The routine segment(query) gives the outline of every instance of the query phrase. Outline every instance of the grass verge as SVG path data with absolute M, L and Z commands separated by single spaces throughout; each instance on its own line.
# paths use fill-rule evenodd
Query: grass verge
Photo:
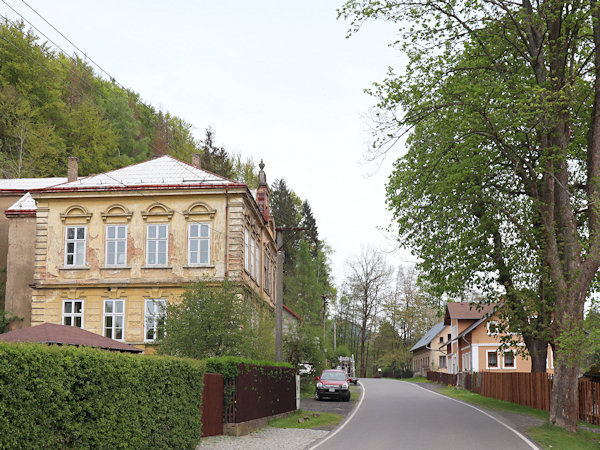
M 527 432 L 531 437 L 545 449 L 585 450 L 595 448 L 600 448 L 600 434 L 580 429 L 577 433 L 571 433 L 563 429 L 546 424 L 541 426 L 528 429 Z
M 467 390 L 458 389 L 454 387 L 446 387 L 439 390 L 439 392 L 448 396 L 454 398 L 485 407 L 502 411 L 533 416 L 546 421 L 548 420 L 548 412 L 512 403 L 479 395 Z
M 310 411 L 299 410 L 284 418 L 270 420 L 269 425 L 273 427 L 282 428 L 293 428 L 306 429 L 325 426 L 336 426 L 343 419 L 342 415 L 331 413 L 327 413 L 319 412 L 319 417 L 313 417 L 314 412 Z M 302 423 L 298 423 L 298 419 L 309 415 L 310 419 Z
M 351 385 L 350 389 L 351 393 L 351 401 L 358 401 L 358 400 L 360 397 L 360 393 L 361 389 L 357 387 L 352 387 Z
M 405 378 L 395 378 L 395 379 L 403 381 L 419 383 L 431 383 L 433 382 L 429 380 L 428 381 L 426 377 L 422 376 L 415 376 L 417 377 Z

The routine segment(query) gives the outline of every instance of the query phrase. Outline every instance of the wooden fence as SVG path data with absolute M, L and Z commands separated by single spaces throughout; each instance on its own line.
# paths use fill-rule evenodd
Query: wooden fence
M 246 364 L 239 364 L 237 379 L 225 383 L 226 406 L 224 420 L 228 423 L 238 423 L 291 411 L 296 410 L 296 389 L 295 370 L 291 368 L 258 366 Z
M 504 373 L 474 372 L 471 380 L 465 380 L 465 386 L 471 383 L 472 392 L 485 396 L 518 404 L 541 410 L 549 411 L 552 386 L 552 376 L 545 373 Z M 588 423 L 600 425 L 600 383 L 586 380 L 580 381 L 578 387 L 579 419 Z M 427 372 L 427 379 L 433 381 L 449 385 L 456 385 L 456 375 L 433 372 Z
M 216 374 L 206 373 L 204 376 L 204 382 L 202 402 L 202 437 L 210 436 L 221 435 L 223 431 L 223 378 L 221 374 Z

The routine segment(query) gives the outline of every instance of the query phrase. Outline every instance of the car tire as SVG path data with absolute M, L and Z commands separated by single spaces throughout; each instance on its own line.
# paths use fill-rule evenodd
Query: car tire
M 319 392 L 315 392 L 314 398 L 316 398 L 314 399 L 318 401 L 322 400 L 322 396 L 317 393 Z
M 344 402 L 348 402 L 351 398 L 351 394 L 349 390 L 346 396 L 344 396 L 343 400 Z

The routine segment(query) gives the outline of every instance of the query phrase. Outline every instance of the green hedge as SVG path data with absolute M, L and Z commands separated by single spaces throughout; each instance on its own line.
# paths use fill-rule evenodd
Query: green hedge
M 95 448 L 194 448 L 201 438 L 201 409 L 204 362 L 168 357 L 132 355 L 86 348 L 47 346 L 36 344 L 9 344 L 0 342 L 0 448 L 38 448 L 42 447 Z
M 223 357 L 218 357 L 206 359 L 206 371 L 209 373 L 217 373 L 222 375 L 224 380 L 233 379 L 238 375 L 238 364 L 259 366 L 266 367 L 279 367 L 294 368 L 289 362 L 279 362 L 261 361 L 238 357 L 225 356 Z

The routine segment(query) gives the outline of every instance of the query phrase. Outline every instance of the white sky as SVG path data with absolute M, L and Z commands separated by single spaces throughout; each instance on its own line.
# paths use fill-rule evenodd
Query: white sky
M 370 245 L 390 251 L 395 247 L 393 240 L 377 227 L 387 227 L 391 217 L 385 207 L 385 185 L 393 161 L 404 150 L 397 147 L 382 165 L 364 162 L 364 155 L 370 144 L 369 124 L 365 117 L 376 101 L 362 91 L 384 77 L 388 66 L 401 67 L 404 60 L 399 52 L 387 46 L 396 37 L 393 25 L 382 23 L 369 23 L 355 36 L 346 40 L 347 23 L 335 19 L 343 0 L 257 1 L 124 1 L 26 0 L 32 7 L 123 85 L 140 93 L 144 101 L 180 117 L 194 125 L 196 138 L 202 138 L 206 127 L 214 128 L 217 143 L 258 163 L 263 158 L 268 181 L 283 177 L 290 188 L 311 204 L 322 237 L 335 251 L 332 257 L 333 273 L 338 284 L 343 280 L 345 260 L 359 253 L 362 245 Z M 5 1 L 69 53 L 75 50 L 20 0 Z M 415 260 L 409 253 L 390 253 L 390 262 L 396 265 Z M 20 17 L 0 2 L 0 13 L 12 19 Z

